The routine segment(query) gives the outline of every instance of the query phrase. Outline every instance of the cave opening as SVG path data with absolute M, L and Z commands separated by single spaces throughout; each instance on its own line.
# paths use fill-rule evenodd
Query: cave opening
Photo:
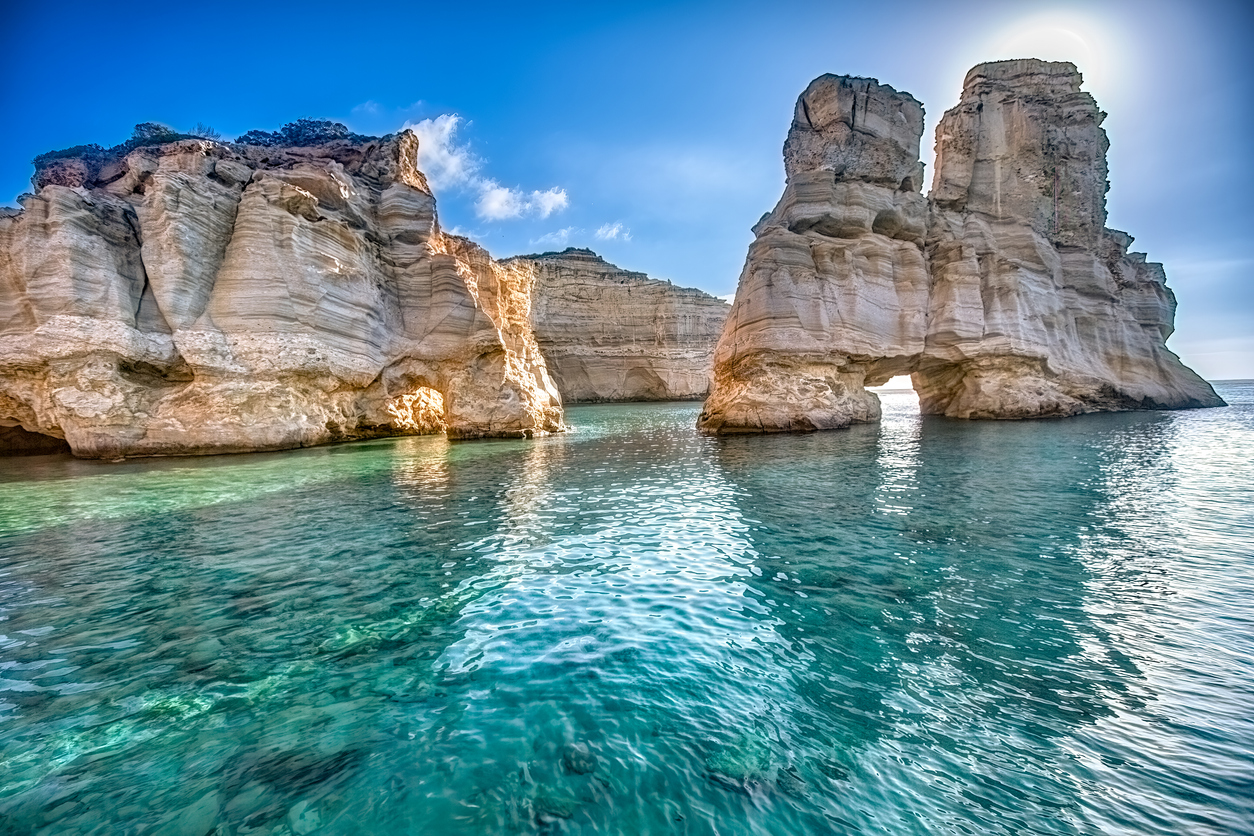
M 400 395 L 388 401 L 387 410 L 392 418 L 392 425 L 403 435 L 422 435 L 446 433 L 447 425 L 445 415 L 445 400 L 443 395 L 435 389 L 427 386 L 419 386 L 412 391 Z
M 10 425 L 0 422 L 0 457 L 35 455 L 42 455 L 72 452 L 69 444 L 62 438 L 27 430 L 15 423 Z
M 894 376 L 881 385 L 866 387 L 867 391 L 875 393 L 880 400 L 882 409 L 888 410 L 890 406 L 895 413 L 920 413 L 919 398 L 910 374 Z

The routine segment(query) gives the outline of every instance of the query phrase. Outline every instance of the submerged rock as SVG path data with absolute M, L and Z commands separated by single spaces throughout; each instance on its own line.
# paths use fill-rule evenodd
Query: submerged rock
M 586 402 L 704 399 L 711 385 L 714 349 L 730 307 L 725 301 L 696 289 L 681 287 L 612 265 L 588 249 L 568 248 L 564 251 L 514 257 L 502 263 L 525 265 L 536 274 L 531 310 L 533 329 L 555 385 L 566 403 Z
M 582 743 L 568 744 L 563 748 L 561 758 L 563 766 L 568 773 L 577 774 L 587 774 L 595 772 L 598 766 L 598 758 L 591 753 L 587 745 Z
M 289 448 L 346 439 L 432 430 L 432 415 L 401 400 L 424 386 L 439 394 L 450 437 L 519 436 L 562 430 L 562 410 L 529 325 L 532 273 L 495 262 L 477 245 L 439 231 L 434 198 L 416 165 L 417 137 L 406 131 L 383 139 L 349 137 L 306 147 L 241 146 L 192 139 L 140 147 L 116 158 L 93 156 L 48 162 L 34 176 L 38 194 L 24 197 L 22 212 L 0 217 L 0 425 L 64 439 L 76 455 L 88 457 L 214 453 Z
M 980 64 L 967 75 L 961 103 L 945 115 L 937 129 L 937 170 L 930 198 L 922 197 L 919 150 L 924 108 L 913 98 L 873 79 L 827 75 L 815 80 L 799 98 L 784 152 L 787 185 L 778 206 L 760 221 L 715 358 L 715 385 L 698 422 L 705 432 L 724 433 L 826 429 L 879 420 L 879 400 L 864 389 L 912 373 L 923 412 L 967 418 L 1022 418 L 1141 408 L 1182 408 L 1223 405 L 1212 389 L 1164 346 L 1173 326 L 1175 303 L 1160 266 L 1127 251 L 1131 236 L 1105 227 L 1106 141 L 1101 114 L 1072 64 L 1025 60 Z
M 537 817 L 551 817 L 563 819 L 570 819 L 579 808 L 580 802 L 575 798 L 559 791 L 546 787 L 540 787 L 533 804 Z
M 779 769 L 776 778 L 776 786 L 786 794 L 798 798 L 808 797 L 808 784 L 801 776 L 795 766 L 790 765 Z
M 751 787 L 765 780 L 771 767 L 771 752 L 767 743 L 757 737 L 745 735 L 732 742 L 718 746 L 705 761 L 710 781 L 719 786 L 733 791 L 748 793 Z

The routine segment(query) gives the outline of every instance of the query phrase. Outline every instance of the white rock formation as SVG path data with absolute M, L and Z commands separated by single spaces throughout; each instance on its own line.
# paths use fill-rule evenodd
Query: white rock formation
M 929 201 L 919 195 L 918 141 L 922 130 L 922 108 L 912 98 L 869 79 L 827 76 L 818 79 L 802 94 L 784 151 L 788 184 L 777 208 L 760 222 L 716 356 L 715 388 L 698 422 L 711 433 L 822 429 L 879 419 L 878 400 L 863 388 L 911 372 L 923 412 L 966 418 L 1026 418 L 1111 410 L 1222 405 L 1212 389 L 1165 347 L 1176 309 L 1161 267 L 1127 251 L 1131 236 L 1105 228 L 1106 140 L 1100 113 L 1072 64 L 1022 60 L 979 65 L 968 74 L 961 103 L 945 115 L 937 130 L 938 169 Z
M 937 168 L 932 189 L 927 248 L 932 277 L 927 345 L 913 376 L 923 412 L 966 418 L 1023 418 L 1133 409 L 1222 406 L 1213 389 L 1164 346 L 1172 331 L 1177 300 L 1166 286 L 1163 265 L 1147 262 L 1144 254 L 1127 252 L 1132 236 L 1105 227 L 1108 139 L 1100 126 L 1105 115 L 1081 88 L 1082 76 L 1071 64 L 1019 59 L 978 65 L 967 74 L 960 103 L 945 114 L 937 128 Z
M 342 140 L 309 147 L 232 146 L 196 139 L 139 148 L 119 159 L 65 159 L 41 168 L 20 213 L 0 218 L 0 425 L 67 440 L 75 455 L 91 457 L 212 453 L 288 448 L 374 435 L 413 432 L 387 407 L 424 386 L 441 394 L 448 433 L 453 437 L 522 436 L 562 429 L 561 407 L 529 326 L 530 273 L 494 263 L 480 247 L 438 231 L 434 199 L 415 163 L 417 140 L 409 131 L 379 141 Z
M 699 290 L 680 287 L 614 266 L 587 249 L 569 248 L 563 251 L 509 258 L 502 264 L 524 266 L 534 271 L 535 281 L 531 307 L 533 328 L 551 376 L 565 403 L 701 399 L 708 394 L 712 377 L 714 349 L 730 306 L 724 301 Z
M 784 151 L 787 185 L 778 206 L 754 227 L 755 236 L 715 357 L 715 385 L 698 422 L 703 431 L 722 433 L 826 429 L 879 420 L 879 400 L 863 388 L 910 371 L 925 342 L 928 279 L 923 250 L 928 207 L 919 190 L 922 173 L 918 150 L 924 109 L 913 97 L 870 79 L 825 75 L 813 81 L 799 99 Z

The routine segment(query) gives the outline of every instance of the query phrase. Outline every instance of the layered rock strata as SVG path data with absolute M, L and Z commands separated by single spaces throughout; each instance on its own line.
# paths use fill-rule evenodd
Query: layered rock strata
M 977 65 L 966 76 L 961 102 L 943 116 L 937 129 L 937 167 L 932 188 L 927 247 L 932 279 L 926 348 L 913 375 L 923 411 L 963 418 L 1024 418 L 1149 408 L 1173 409 L 1224 405 L 1213 389 L 1164 346 L 1173 329 L 1176 302 L 1161 264 L 1148 262 L 1145 254 L 1127 252 L 1133 237 L 1106 227 L 1107 135 L 1100 125 L 1105 117 L 1091 95 L 1081 90 L 1082 76 L 1071 63 L 1018 60 Z
M 702 399 L 708 394 L 712 378 L 714 349 L 730 306 L 725 301 L 696 289 L 684 288 L 612 265 L 587 249 L 569 248 L 563 251 L 516 257 L 503 262 L 534 270 L 535 282 L 531 310 L 533 329 L 555 384 L 565 402 L 593 402 Z
M 702 430 L 718 433 L 826 429 L 879 420 L 879 400 L 863 388 L 907 372 L 924 347 L 929 278 L 924 257 L 928 205 L 919 190 L 922 173 L 918 150 L 924 108 L 913 97 L 870 79 L 825 75 L 813 81 L 799 99 L 784 150 L 787 185 L 779 204 L 754 227 L 755 234 L 730 313 L 715 353 L 715 384 L 699 420 Z
M 1212 389 L 1164 346 L 1173 326 L 1175 303 L 1161 267 L 1128 250 L 1132 237 L 1105 227 L 1106 141 L 1101 114 L 1072 64 L 1024 60 L 980 64 L 967 75 L 960 105 L 945 114 L 937 130 L 938 167 L 929 199 L 918 193 L 923 108 L 911 97 L 870 79 L 822 76 L 801 95 L 784 150 L 787 185 L 778 207 L 758 223 L 731 313 L 715 354 L 715 387 L 698 422 L 703 431 L 718 433 L 825 429 L 879 419 L 878 400 L 864 388 L 910 372 L 923 412 L 965 418 L 1030 418 L 1115 410 L 1223 405 Z
M 0 218 L 0 425 L 66 440 L 76 455 L 90 457 L 213 453 L 288 448 L 351 438 L 418 431 L 398 418 L 397 401 L 425 386 L 440 394 L 447 431 L 453 437 L 522 436 L 562 429 L 561 406 L 530 328 L 531 273 L 495 262 L 476 244 L 439 232 L 434 198 L 416 164 L 417 138 L 409 131 L 379 140 L 343 140 L 307 147 L 267 147 L 189 140 L 138 148 L 117 159 L 56 160 L 35 173 L 36 195 L 23 197 L 21 212 Z

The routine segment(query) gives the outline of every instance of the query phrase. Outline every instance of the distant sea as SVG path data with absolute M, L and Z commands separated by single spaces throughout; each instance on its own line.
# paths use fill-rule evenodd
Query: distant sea
M 919 416 L 912 392 L 885 393 L 883 424 L 807 435 L 705 439 L 693 430 L 698 403 L 570 407 L 574 433 L 531 441 L 449 442 L 441 436 L 383 440 L 272 454 L 99 463 L 52 456 L 0 460 L 0 832 L 7 834 L 722 834 L 1254 834 L 1254 381 L 1217 383 L 1230 407 L 1019 422 L 966 422 Z

